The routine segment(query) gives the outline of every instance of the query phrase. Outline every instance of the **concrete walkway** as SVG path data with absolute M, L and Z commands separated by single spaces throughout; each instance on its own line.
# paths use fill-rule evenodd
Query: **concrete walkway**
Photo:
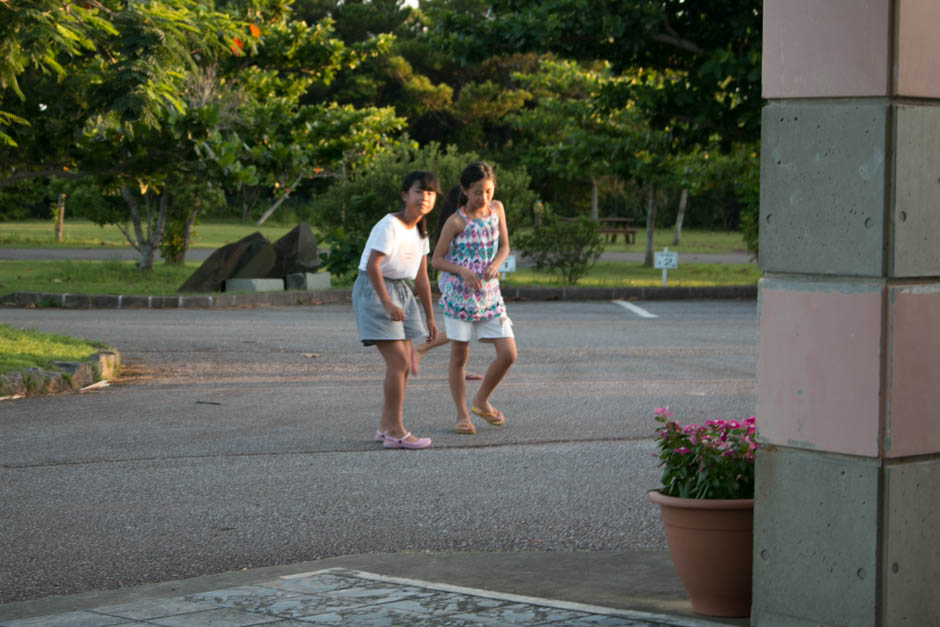
M 223 626 L 336 624 L 351 625 L 613 625 L 660 627 L 706 627 L 720 625 L 745 626 L 748 619 L 722 619 L 693 616 L 669 561 L 663 552 L 607 553 L 538 553 L 373 554 L 329 559 L 283 567 L 273 567 L 123 589 L 44 599 L 0 606 L 0 627 L 39 627 L 129 625 Z

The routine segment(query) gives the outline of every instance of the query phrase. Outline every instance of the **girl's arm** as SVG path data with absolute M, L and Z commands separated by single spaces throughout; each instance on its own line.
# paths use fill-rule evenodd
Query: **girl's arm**
M 370 254 L 367 264 L 367 275 L 383 307 L 388 314 L 390 319 L 396 321 L 404 320 L 404 314 L 403 310 L 392 302 L 387 290 L 380 270 L 379 265 L 385 254 L 373 249 Z
M 499 227 L 499 246 L 496 254 L 483 273 L 483 278 L 489 280 L 499 276 L 499 268 L 508 256 L 510 251 L 508 233 L 504 207 L 500 201 L 492 201 L 498 215 Z
M 464 220 L 456 212 L 446 221 L 432 255 L 432 266 L 438 270 L 442 270 L 461 277 L 468 287 L 479 290 L 482 286 L 482 280 L 469 269 L 446 260 L 445 257 L 453 238 L 465 228 Z
M 415 286 L 418 297 L 424 309 L 426 316 L 427 327 L 429 332 L 428 341 L 432 341 L 436 339 L 438 330 L 434 321 L 433 308 L 431 293 L 430 282 L 427 271 L 427 256 L 422 256 L 419 269 L 415 281 Z

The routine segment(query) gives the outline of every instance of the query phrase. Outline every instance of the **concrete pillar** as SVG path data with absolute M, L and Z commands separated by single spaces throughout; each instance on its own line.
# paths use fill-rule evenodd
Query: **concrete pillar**
M 765 446 L 758 456 L 755 518 L 753 626 L 843 625 L 849 626 L 940 625 L 940 166 L 940 3 L 935 0 L 765 0 L 762 81 L 766 104 L 762 119 L 760 264 L 765 273 L 759 291 L 758 429 Z

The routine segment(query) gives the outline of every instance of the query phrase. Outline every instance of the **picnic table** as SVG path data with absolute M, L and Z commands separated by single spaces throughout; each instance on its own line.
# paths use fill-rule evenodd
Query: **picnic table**
M 619 234 L 623 235 L 625 245 L 629 245 L 635 242 L 637 229 L 633 227 L 633 219 L 622 217 L 611 217 L 607 218 L 599 218 L 599 232 L 605 234 L 605 236 L 610 243 L 615 243 Z
M 624 239 L 625 245 L 629 245 L 635 242 L 637 229 L 633 227 L 633 219 L 621 217 L 598 218 L 599 232 L 605 235 L 605 240 L 611 243 L 616 242 L 617 236 L 622 234 Z M 561 218 L 562 221 L 570 222 L 576 220 L 576 218 Z

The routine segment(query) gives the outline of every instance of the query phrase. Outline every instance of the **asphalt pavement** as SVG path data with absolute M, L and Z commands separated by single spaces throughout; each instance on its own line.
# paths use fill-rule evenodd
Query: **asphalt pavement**
M 0 322 L 105 341 L 122 352 L 123 372 L 110 388 L 86 393 L 0 402 L 0 492 L 5 511 L 0 552 L 0 624 L 232 624 L 334 622 L 365 624 L 712 624 L 693 614 L 669 561 L 658 513 L 644 495 L 658 484 L 651 410 L 669 404 L 683 422 L 752 415 L 756 404 L 756 303 L 749 300 L 636 302 L 651 318 L 611 302 L 511 302 L 520 358 L 491 400 L 507 415 L 507 427 L 479 426 L 475 437 L 453 433 L 453 408 L 446 382 L 447 349 L 428 353 L 405 398 L 406 427 L 435 441 L 426 451 L 388 451 L 373 441 L 383 368 L 377 352 L 359 345 L 348 305 L 189 310 L 0 309 Z M 487 346 L 474 345 L 468 368 L 484 370 L 490 354 Z

